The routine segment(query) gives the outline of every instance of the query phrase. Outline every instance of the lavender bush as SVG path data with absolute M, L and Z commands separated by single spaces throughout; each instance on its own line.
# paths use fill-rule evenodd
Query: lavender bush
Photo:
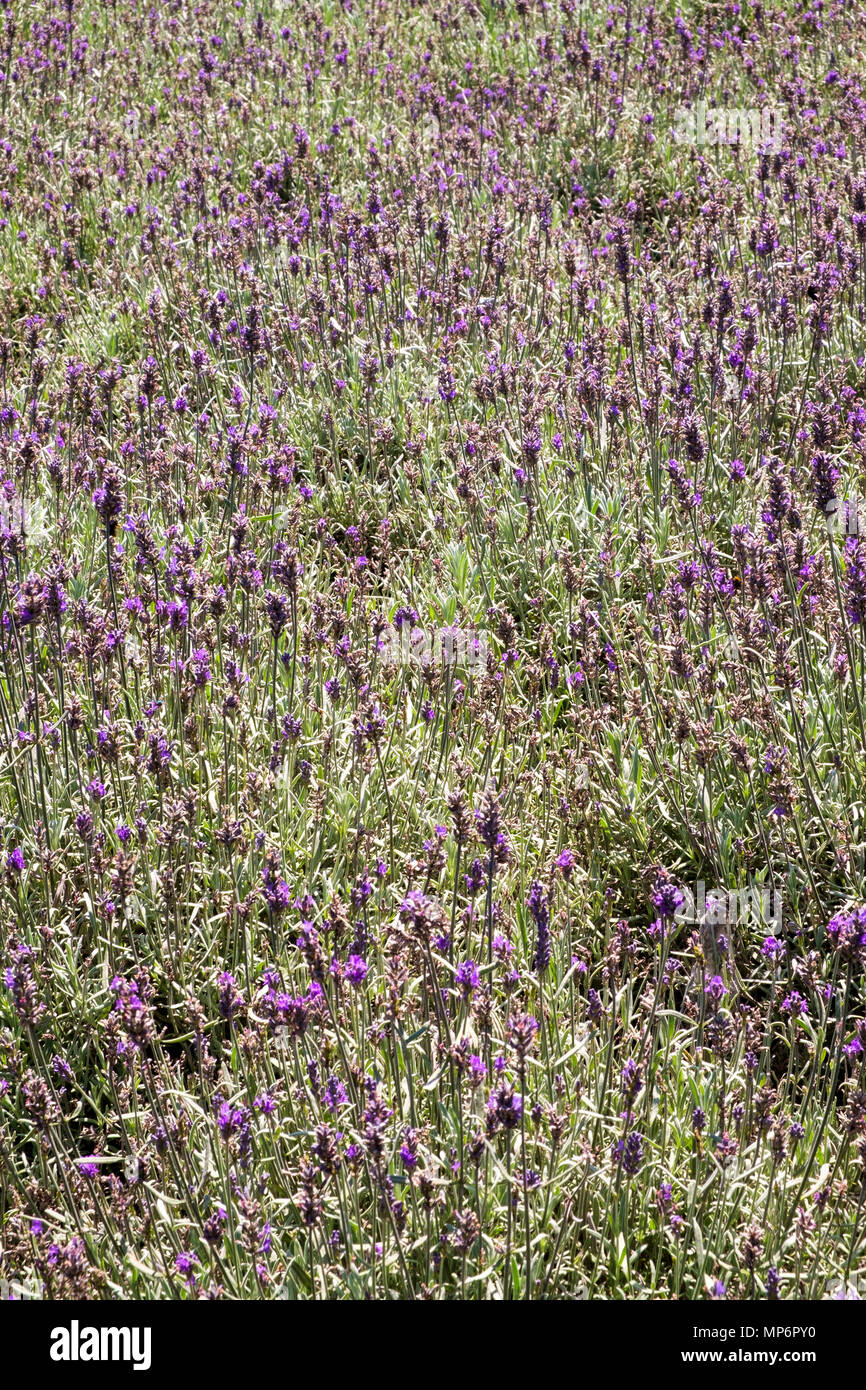
M 866 1273 L 865 838 L 866 554 L 856 501 L 866 488 L 866 112 L 862 4 L 579 5 L 575 0 L 171 1 L 3 0 L 0 21 L 0 830 L 0 1165 L 3 1287 L 9 1297 L 297 1299 L 829 1298 L 854 1296 Z M 735 117 L 691 140 L 698 106 Z

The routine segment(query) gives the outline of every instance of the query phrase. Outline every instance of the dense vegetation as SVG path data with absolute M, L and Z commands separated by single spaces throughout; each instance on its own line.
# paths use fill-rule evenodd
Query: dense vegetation
M 857 494 L 866 487 L 866 124 L 859 3 L 580 6 L 573 0 L 113 3 L 4 0 L 0 14 L 0 834 L 0 1273 L 6 1293 L 54 1298 L 793 1298 L 853 1296 L 865 1272 L 866 1048 L 864 839 L 866 544 L 858 537 Z M 739 141 L 712 137 L 717 110 L 741 112 Z

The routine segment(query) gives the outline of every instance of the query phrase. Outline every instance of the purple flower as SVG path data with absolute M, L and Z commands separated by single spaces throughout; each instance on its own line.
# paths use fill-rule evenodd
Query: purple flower
M 230 1021 L 238 1011 L 244 1007 L 244 998 L 237 988 L 237 983 L 233 975 L 225 971 L 218 978 L 217 982 L 219 990 L 219 1009 L 221 1017 Z
M 474 1088 L 482 1084 L 487 1077 L 488 1073 L 488 1069 L 481 1057 L 473 1053 L 470 1057 L 469 1074 L 470 1084 Z
M 643 1086 L 642 1069 L 633 1059 L 629 1059 L 621 1072 L 621 1087 L 629 1107 Z
M 194 1266 L 199 1263 L 198 1257 L 194 1253 L 182 1251 L 177 1254 L 175 1261 L 175 1266 L 177 1270 L 185 1279 L 190 1280 L 194 1278 Z
M 345 1087 L 340 1079 L 333 1075 L 328 1078 L 322 1096 L 322 1104 L 335 1113 L 340 1107 L 349 1103 Z
M 366 978 L 368 973 L 368 966 L 364 959 L 358 955 L 350 955 L 347 961 L 345 969 L 345 978 L 354 986 L 360 986 Z
M 212 682 L 212 676 L 209 664 L 210 658 L 209 654 L 203 647 L 192 652 L 191 665 L 193 683 L 197 688 L 201 688 Z
M 642 1135 L 636 1131 L 631 1131 L 625 1140 L 621 1139 L 615 1142 L 612 1151 L 612 1160 L 615 1166 L 621 1166 L 624 1173 L 628 1176 L 634 1176 L 640 1168 L 644 1155 Z
M 262 872 L 262 896 L 272 916 L 278 918 L 289 906 L 291 899 L 291 894 L 288 883 L 282 877 L 280 873 L 281 857 L 277 851 L 272 851 L 266 858 L 266 865 Z
M 25 865 L 24 853 L 20 847 L 17 847 L 7 855 L 6 862 L 6 866 L 8 871 L 15 874 L 23 872 Z
M 761 950 L 764 956 L 770 959 L 779 960 L 783 958 L 786 952 L 785 944 L 773 936 L 768 936 L 763 942 Z
M 557 858 L 555 862 L 557 867 L 560 871 L 567 882 L 570 878 L 571 874 L 576 865 L 576 859 L 570 850 L 565 848 Z
M 791 1018 L 802 1017 L 808 1015 L 808 1003 L 799 992 L 795 990 L 790 993 L 784 1000 L 781 1005 L 782 1011 L 789 1014 Z
M 488 1131 L 494 1135 L 499 1129 L 511 1130 L 519 1126 L 523 1107 L 523 1097 L 507 1082 L 503 1079 L 489 1097 L 487 1106 L 488 1116 Z
M 189 617 L 189 610 L 185 601 L 172 599 L 165 606 L 164 610 L 170 631 L 177 633 L 187 626 Z
M 549 900 L 540 882 L 533 881 L 530 888 L 527 905 L 536 927 L 537 936 L 535 952 L 533 960 L 533 968 L 537 974 L 541 974 L 547 969 L 551 957 Z
M 672 883 L 667 881 L 660 881 L 652 893 L 652 901 L 655 907 L 664 919 L 673 919 L 685 902 L 683 892 Z
M 32 949 L 25 944 L 13 945 L 10 953 L 12 964 L 4 970 L 4 983 L 12 998 L 12 1004 L 19 1019 L 25 1026 L 31 1026 L 37 1023 L 45 1011 L 46 1006 L 39 1001 L 38 994 L 39 987 L 35 972 L 35 955 Z
M 478 987 L 480 979 L 478 970 L 473 960 L 468 960 L 458 966 L 455 975 L 455 982 L 464 1000 L 468 1001 L 474 991 Z

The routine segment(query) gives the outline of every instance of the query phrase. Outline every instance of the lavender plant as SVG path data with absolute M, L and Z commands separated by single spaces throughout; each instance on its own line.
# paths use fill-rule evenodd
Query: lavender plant
M 573 0 L 279 0 L 98 4 L 89 0 L 0 1 L 0 942 L 0 1278 L 50 1299 L 655 1299 L 850 1297 L 866 1277 L 866 879 L 866 559 L 856 503 L 866 487 L 866 135 L 860 2 L 592 6 Z M 717 127 L 757 138 L 690 139 L 699 105 L 737 117 Z

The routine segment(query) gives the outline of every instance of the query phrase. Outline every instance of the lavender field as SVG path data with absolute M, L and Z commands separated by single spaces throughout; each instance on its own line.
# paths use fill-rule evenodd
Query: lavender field
M 574 0 L 127 0 L 1 0 L 0 42 L 0 1291 L 5 1298 L 116 1300 L 834 1300 L 866 1293 L 866 488 L 866 106 L 862 2 L 581 4 Z

